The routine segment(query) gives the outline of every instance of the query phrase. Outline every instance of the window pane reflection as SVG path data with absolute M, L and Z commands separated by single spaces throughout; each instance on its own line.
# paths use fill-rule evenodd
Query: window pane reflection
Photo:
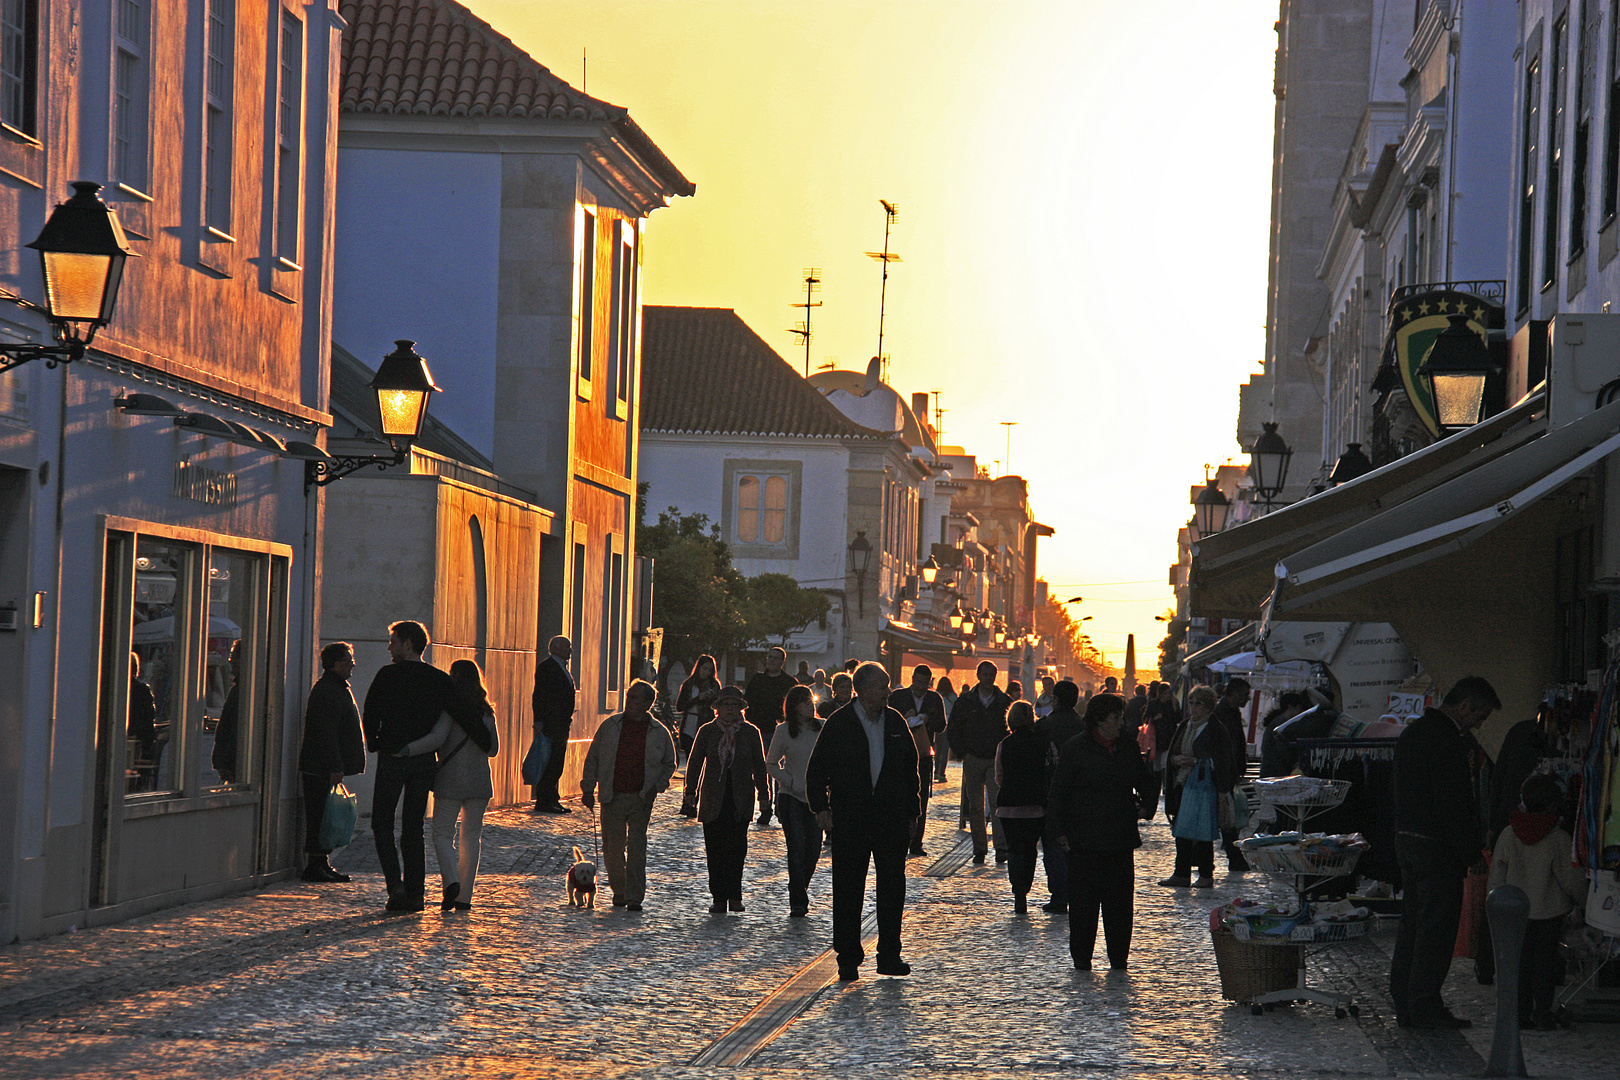
M 184 676 L 186 656 L 176 645 L 177 626 L 182 634 L 187 623 L 185 579 L 191 550 L 189 546 L 142 538 L 137 545 L 134 586 L 131 673 L 125 778 L 128 792 L 179 791 L 183 782 L 178 762 L 182 760 L 185 709 Z
M 253 729 L 254 706 L 259 697 L 250 690 L 256 679 L 250 637 L 243 632 L 254 624 L 256 559 L 216 548 L 211 554 L 208 587 L 208 622 L 204 652 L 205 661 L 202 783 L 206 789 L 247 782 L 249 734 Z

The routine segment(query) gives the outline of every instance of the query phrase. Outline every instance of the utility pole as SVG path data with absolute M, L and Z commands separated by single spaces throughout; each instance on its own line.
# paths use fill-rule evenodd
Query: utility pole
M 822 302 L 813 302 L 813 295 L 821 289 L 821 269 L 812 267 L 803 270 L 803 282 L 805 286 L 805 301 L 790 306 L 806 309 L 805 319 L 788 332 L 798 336 L 804 348 L 804 362 L 806 379 L 810 373 L 810 346 L 813 332 L 812 328 L 811 309 L 823 306 Z
M 889 250 L 891 228 L 898 215 L 898 205 L 881 199 L 880 204 L 885 212 L 885 238 L 882 252 L 865 252 L 866 255 L 882 263 L 882 281 L 880 295 L 880 313 L 877 357 L 880 363 L 880 377 L 885 383 L 888 379 L 888 359 L 883 351 L 884 325 L 886 309 L 886 286 L 889 273 L 888 263 L 902 261 L 900 255 Z
M 1010 461 L 1010 450 L 1011 428 L 1019 423 L 1014 421 L 1012 422 L 1000 422 L 1003 427 L 1007 429 L 1006 454 L 1003 460 L 1005 468 L 1003 475 L 1007 475 L 1011 474 Z

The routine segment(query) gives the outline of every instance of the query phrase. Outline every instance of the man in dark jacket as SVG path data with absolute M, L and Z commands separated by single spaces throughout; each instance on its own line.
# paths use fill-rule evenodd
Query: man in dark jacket
M 1243 711 L 1249 704 L 1252 696 L 1251 684 L 1241 678 L 1233 678 L 1227 684 L 1212 718 L 1223 725 L 1228 735 L 1228 744 L 1232 754 L 1231 766 L 1236 783 L 1241 784 L 1247 768 L 1247 743 Z M 1222 849 L 1227 859 L 1230 873 L 1245 873 L 1251 868 L 1236 843 L 1240 828 L 1233 826 L 1222 828 Z
M 926 665 L 916 665 L 910 686 L 896 690 L 889 696 L 889 707 L 899 712 L 906 721 L 918 749 L 919 771 L 920 810 L 913 828 L 908 856 L 925 857 L 928 853 L 922 846 L 927 811 L 934 775 L 932 748 L 932 737 L 945 729 L 947 721 L 943 699 L 933 688 L 932 670 Z
M 425 872 L 424 816 L 436 769 L 436 754 L 431 751 L 409 757 L 399 756 L 406 745 L 429 734 L 443 711 L 456 712 L 463 708 L 451 676 L 421 659 L 430 641 L 425 627 L 411 620 L 391 624 L 388 648 L 393 662 L 378 670 L 367 692 L 362 720 L 368 749 L 379 756 L 373 795 L 371 825 L 389 896 L 388 911 L 423 911 Z M 396 849 L 393 820 L 403 794 L 399 845 Z
M 1054 708 L 1048 715 L 1035 721 L 1035 730 L 1047 746 L 1048 759 L 1055 764 L 1064 746 L 1085 728 L 1084 722 L 1077 709 L 1080 688 L 1070 680 L 1057 682 L 1052 691 Z M 1043 838 L 1042 847 L 1043 865 L 1052 898 L 1041 909 L 1050 914 L 1063 914 L 1068 911 L 1067 854 L 1055 840 L 1054 834 L 1050 830 Z
M 1402 732 L 1395 751 L 1395 804 L 1396 844 L 1403 889 L 1403 910 L 1391 963 L 1390 989 L 1399 1025 L 1420 1028 L 1467 1028 L 1472 1022 L 1454 1016 L 1443 1003 L 1440 993 L 1450 965 L 1462 910 L 1464 878 L 1469 868 L 1482 860 L 1483 841 L 1478 822 L 1469 761 L 1472 733 L 1502 704 L 1490 683 L 1479 676 L 1461 678 L 1447 693 L 1438 709 L 1430 708 Z
M 978 665 L 976 686 L 963 690 L 952 710 L 946 730 L 950 748 L 963 762 L 963 782 L 974 849 L 973 864 L 983 866 L 988 848 L 985 806 L 995 804 L 997 788 L 994 772 L 994 757 L 999 743 L 1008 733 L 1006 714 L 1013 700 L 994 685 L 997 671 L 993 663 L 985 661 Z M 992 823 L 997 864 L 1007 861 L 1007 849 L 999 817 Z
M 346 642 L 332 642 L 321 651 L 322 674 L 308 696 L 299 761 L 306 822 L 305 850 L 307 862 L 301 879 L 312 882 L 348 882 L 351 878 L 332 869 L 328 858 L 331 849 L 322 845 L 320 836 L 328 792 L 345 777 L 365 772 L 365 748 L 359 713 L 349 681 L 356 664 L 351 646 Z
M 748 682 L 744 692 L 747 703 L 746 719 L 760 731 L 763 746 L 769 746 L 776 727 L 784 720 L 784 702 L 787 694 L 798 682 L 786 669 L 787 652 L 779 647 L 773 647 L 766 654 L 765 671 L 754 675 Z M 762 826 L 768 825 L 772 816 L 770 800 L 765 800 L 757 823 Z
M 535 813 L 567 814 L 572 812 L 561 804 L 558 787 L 566 760 L 571 723 L 577 700 L 576 684 L 568 666 L 572 651 L 570 639 L 559 635 L 550 640 L 547 657 L 537 664 L 531 704 L 535 735 L 544 734 L 550 743 L 551 754 L 534 787 Z
M 878 931 L 877 972 L 882 975 L 908 976 L 911 967 L 901 959 L 901 931 L 905 893 L 905 858 L 912 825 L 920 810 L 918 759 L 915 744 L 903 717 L 888 705 L 889 674 L 877 663 L 860 664 L 854 676 L 855 699 L 828 718 L 814 747 L 807 768 L 808 805 L 831 840 L 833 887 L 833 941 L 840 981 L 854 981 L 865 955 L 861 940 L 861 923 L 868 863 L 874 867 Z

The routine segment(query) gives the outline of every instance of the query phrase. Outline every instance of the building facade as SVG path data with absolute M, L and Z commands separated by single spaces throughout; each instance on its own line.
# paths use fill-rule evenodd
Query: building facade
M 342 20 L 333 6 L 262 0 L 201 0 L 193 5 L 86 1 L 8 7 L 0 59 L 0 211 L 5 237 L 0 286 L 36 304 L 43 299 L 39 262 L 25 249 L 72 181 L 95 181 L 123 224 L 131 249 L 115 311 L 82 360 L 52 370 L 37 360 L 0 376 L 0 686 L 0 929 L 0 940 L 46 934 L 259 884 L 290 871 L 301 848 L 296 762 L 304 691 L 313 680 L 319 581 L 319 502 L 305 490 L 303 460 L 328 424 L 325 356 L 330 314 L 333 111 Z M 0 333 L 12 342 L 50 340 L 36 311 L 0 303 Z

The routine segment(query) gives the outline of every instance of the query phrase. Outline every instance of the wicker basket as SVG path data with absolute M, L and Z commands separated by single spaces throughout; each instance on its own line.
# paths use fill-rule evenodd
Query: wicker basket
M 1250 1002 L 1265 994 L 1294 987 L 1298 980 L 1301 947 L 1297 945 L 1238 940 L 1224 927 L 1211 932 L 1221 984 L 1222 997 L 1231 1001 Z

